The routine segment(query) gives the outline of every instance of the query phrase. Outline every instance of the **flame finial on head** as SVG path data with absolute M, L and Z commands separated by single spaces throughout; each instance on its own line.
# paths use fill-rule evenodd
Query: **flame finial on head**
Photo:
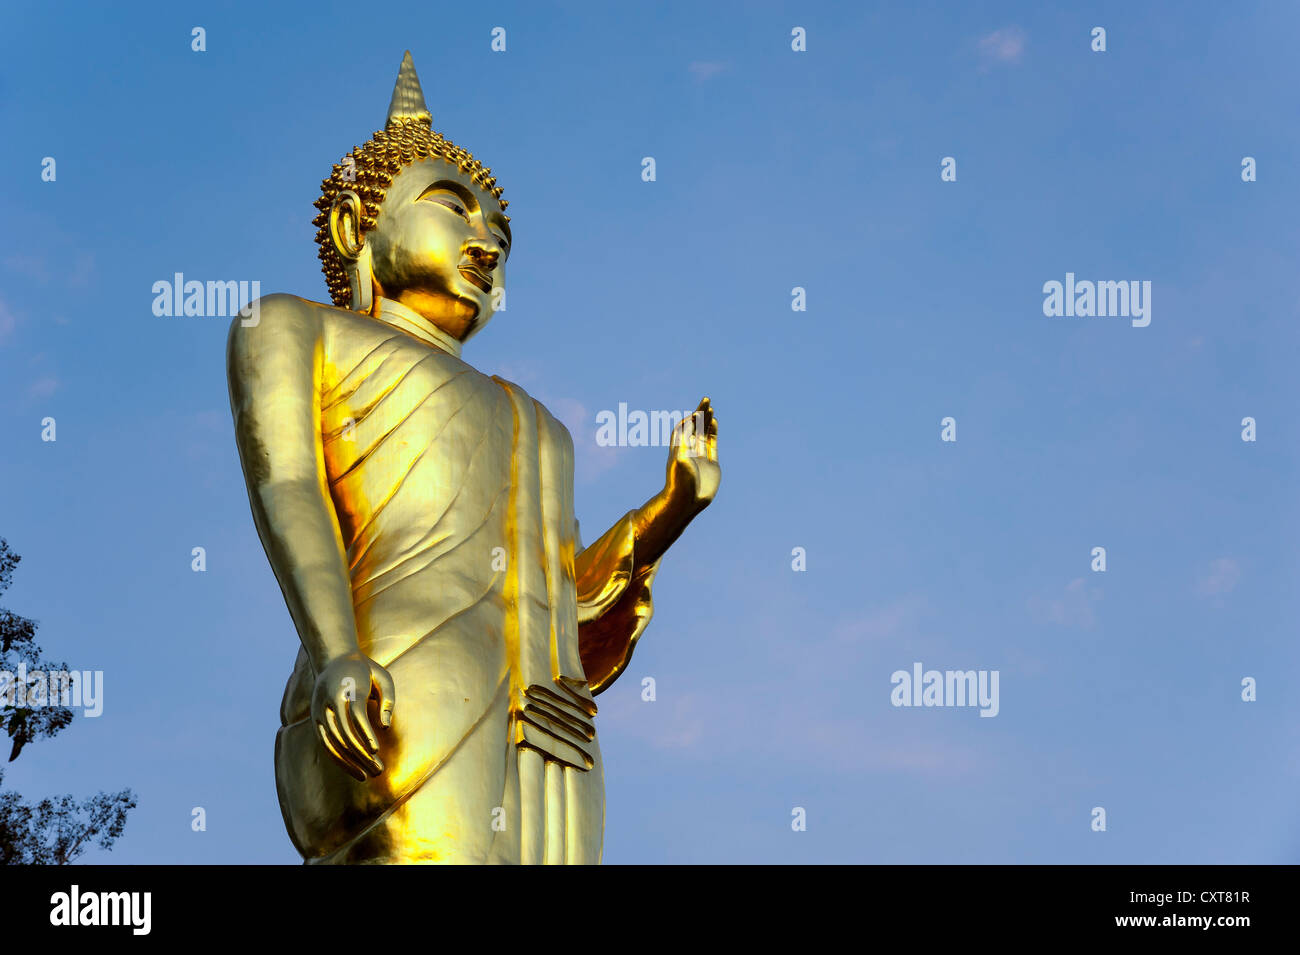
M 395 120 L 412 119 L 431 126 L 431 114 L 427 107 L 411 55 L 408 49 L 405 54 L 401 64 L 387 115 L 386 125 L 392 125 Z

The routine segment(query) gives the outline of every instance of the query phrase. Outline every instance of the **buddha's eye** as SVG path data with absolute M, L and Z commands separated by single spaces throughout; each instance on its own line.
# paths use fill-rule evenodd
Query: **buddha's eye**
M 509 243 L 504 236 L 498 233 L 493 233 L 493 235 L 499 245 L 504 249 L 509 249 Z
M 432 195 L 422 196 L 421 198 L 440 204 L 456 213 L 467 221 L 469 221 L 469 215 L 467 210 L 451 196 L 434 194 Z

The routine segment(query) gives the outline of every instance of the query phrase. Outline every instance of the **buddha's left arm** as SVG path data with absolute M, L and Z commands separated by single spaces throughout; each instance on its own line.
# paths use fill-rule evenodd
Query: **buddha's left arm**
M 598 540 L 575 557 L 579 620 L 579 650 L 589 685 L 594 694 L 606 688 L 626 669 L 636 642 L 652 616 L 651 584 L 663 556 L 695 516 L 711 503 L 720 482 L 720 469 L 717 460 L 717 420 L 706 397 L 695 412 L 674 430 L 664 488 L 638 509 L 630 512 Z

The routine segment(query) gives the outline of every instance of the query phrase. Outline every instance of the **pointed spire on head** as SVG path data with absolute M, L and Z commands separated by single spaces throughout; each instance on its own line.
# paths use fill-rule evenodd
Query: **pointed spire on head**
M 428 110 L 409 49 L 405 54 L 401 64 L 389 108 L 386 125 L 390 125 L 401 119 L 413 119 L 431 126 L 431 114 Z

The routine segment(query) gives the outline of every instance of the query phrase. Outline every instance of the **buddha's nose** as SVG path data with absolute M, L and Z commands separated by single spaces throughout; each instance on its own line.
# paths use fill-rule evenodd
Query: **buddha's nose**
M 467 246 L 466 253 L 475 265 L 489 272 L 493 271 L 497 265 L 500 257 L 500 250 L 473 241 Z

